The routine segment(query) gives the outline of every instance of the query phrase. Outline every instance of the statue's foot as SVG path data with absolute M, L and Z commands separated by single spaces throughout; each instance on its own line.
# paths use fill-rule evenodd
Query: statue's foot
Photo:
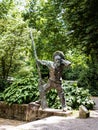
M 65 112 L 68 110 L 67 107 L 63 107 L 65 108 L 61 109 Z
M 68 106 L 67 107 L 63 107 L 62 110 L 66 112 L 67 111 L 69 110 L 70 112 L 72 109 L 72 108 Z
M 35 103 L 41 105 L 41 101 L 40 100 L 36 100 L 38 101 L 35 101 Z

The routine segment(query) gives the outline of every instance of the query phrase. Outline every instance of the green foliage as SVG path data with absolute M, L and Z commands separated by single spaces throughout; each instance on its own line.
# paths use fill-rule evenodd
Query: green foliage
M 28 103 L 32 101 L 38 100 L 39 95 L 38 88 L 38 78 L 34 76 L 29 75 L 25 77 L 24 78 L 16 79 L 11 86 L 6 89 L 5 90 L 3 94 L 4 94 L 4 101 L 5 101 L 11 104 L 14 103 L 22 104 L 23 103 Z
M 12 6 L 13 2 L 13 0 L 7 0 L 9 1 L 1 0 L 0 3 L 0 19 L 3 18 L 5 18 L 8 13 L 8 12 Z
M 66 92 L 66 97 L 67 105 L 73 108 L 79 108 L 80 105 L 84 105 L 85 106 L 89 109 L 92 109 L 94 105 L 94 101 L 92 99 L 91 101 L 91 96 L 88 89 L 80 88 L 78 88 L 77 83 L 69 83 L 71 82 L 67 83 L 65 82 L 63 83 L 65 94 Z
M 51 89 L 48 93 L 47 91 L 47 96 L 46 94 L 48 106 L 51 108 L 60 108 L 61 106 L 58 96 L 57 91 L 55 89 Z
M 18 79 L 14 81 L 14 83 L 3 92 L 3 96 L 0 97 L 0 99 L 2 99 L 7 102 L 11 104 L 14 103 L 22 104 L 23 103 L 28 103 L 32 101 L 35 101 L 39 99 L 38 82 L 38 78 L 35 76 L 31 77 L 33 76 L 27 76 L 24 78 Z M 94 103 L 91 99 L 91 95 L 90 95 L 88 90 L 87 89 L 79 88 L 77 87 L 77 83 L 70 82 L 64 81 L 63 84 L 64 91 L 66 96 L 65 96 L 66 98 L 67 106 L 72 107 L 70 108 L 76 109 L 81 105 L 85 105 L 88 109 L 92 109 L 94 105 Z M 58 95 L 57 96 L 57 91 L 54 89 L 53 89 L 48 92 L 47 93 L 47 98 L 48 106 L 54 108 L 61 108 L 61 106 Z
M 94 88 L 97 92 L 98 88 L 98 81 L 97 83 L 98 78 L 95 77 L 98 77 L 98 41 L 98 7 L 98 1 L 96 0 L 89 0 L 91 1 L 85 0 L 80 0 L 82 1 L 76 0 L 66 0 L 66 1 L 63 5 L 63 10 L 64 8 L 63 14 L 63 18 L 66 25 L 67 25 L 66 28 L 68 31 L 68 44 L 69 42 L 71 46 L 76 48 L 77 47 L 81 49 L 83 53 L 85 53 L 88 59 L 87 66 L 88 66 L 90 70 L 89 69 L 89 73 L 87 69 L 84 70 L 86 71 L 87 75 L 85 73 L 83 69 L 82 73 L 83 77 L 83 80 L 81 75 L 80 74 L 80 79 L 86 85 L 84 86 L 85 88 L 87 83 L 88 84 L 87 87 L 89 86 L 89 89 Z M 60 0 L 58 0 L 59 2 L 60 3 L 61 3 Z M 96 72 L 95 70 L 94 68 L 96 68 Z M 80 83 L 81 85 L 82 83 L 82 82 Z M 94 80 L 91 80 L 92 79 Z
M 95 104 L 93 100 L 91 100 L 91 96 L 88 89 L 78 88 L 77 83 L 77 82 L 72 81 L 74 82 L 68 81 L 70 82 L 64 81 L 63 84 L 63 86 L 65 94 L 67 106 L 68 106 L 74 109 L 78 109 L 80 105 L 84 105 L 85 106 L 89 109 L 92 109 L 94 105 Z M 47 96 L 49 107 L 56 108 L 60 108 L 61 106 L 59 99 L 57 95 L 57 93 L 54 89 L 52 90 L 51 91 L 47 93 Z
M 66 1 L 66 2 L 59 0 L 50 0 L 41 2 L 40 0 L 38 3 L 38 0 L 33 0 L 35 1 L 31 1 L 28 11 L 27 9 L 23 15 L 25 21 L 26 19 L 29 23 L 29 26 L 35 29 L 39 34 L 37 38 L 35 38 L 38 53 L 38 57 L 44 59 L 51 59 L 53 52 L 57 50 L 62 50 L 66 56 L 69 61 L 69 58 L 72 63 L 71 67 L 65 70 L 63 74 L 63 79 L 68 79 L 75 80 L 80 78 L 80 72 L 84 70 L 87 66 L 86 63 L 87 57 L 88 59 L 88 54 L 94 53 L 94 49 L 93 50 L 91 46 L 89 46 L 94 40 L 90 42 L 89 32 L 86 32 L 86 30 L 90 30 L 91 28 L 92 32 L 94 32 L 93 27 L 91 23 L 90 24 L 86 21 L 92 22 L 88 20 L 90 11 L 89 8 L 90 8 L 92 1 L 91 2 L 91 3 L 86 0 L 82 0 L 81 2 L 76 0 L 72 1 Z M 68 56 L 67 55 L 69 55 L 69 49 L 72 55 Z M 98 51 L 95 52 L 96 53 L 94 57 L 96 57 L 96 55 Z M 83 55 L 84 51 L 86 55 Z M 94 45 L 96 44 L 98 43 L 94 43 Z M 89 7 L 88 6 L 87 4 L 89 4 Z
M 85 85 L 87 89 L 88 88 L 90 92 L 93 96 L 98 96 L 98 81 L 97 77 L 98 73 L 97 64 L 96 65 L 92 64 L 89 66 L 87 66 L 89 67 L 85 69 L 87 70 L 83 70 L 85 71 L 80 73 L 80 77 L 78 81 L 78 86 L 81 87 L 85 88 Z
M 79 79 L 81 71 L 87 68 L 86 62 L 87 60 L 86 56 L 80 51 L 77 51 L 79 50 L 75 48 L 73 49 L 68 51 L 65 57 L 67 59 L 70 61 L 71 61 L 71 66 L 67 68 L 64 69 L 63 74 L 63 79 L 68 80 L 75 80 Z
M 20 67 L 21 67 L 25 64 L 25 60 L 29 57 L 31 45 L 30 46 L 29 30 L 27 26 L 27 23 L 23 21 L 21 17 L 21 13 L 15 8 L 15 4 L 13 7 L 14 8 L 9 9 L 6 15 L 6 12 L 5 14 L 6 18 L 4 17 L 3 16 L 0 20 L 0 55 L 0 88 L 4 89 L 3 90 L 9 85 L 7 84 L 8 78 L 13 76 L 14 72 L 18 71 Z M 8 4 L 8 2 L 0 2 L 3 4 Z
M 33 99 L 36 100 L 38 97 L 38 90 L 35 89 L 37 84 L 37 79 L 31 76 L 28 76 L 31 71 L 29 68 L 30 63 L 34 61 L 31 60 L 31 48 L 29 36 L 29 29 L 27 23 L 29 23 L 29 26 L 33 28 L 34 34 L 34 39 L 36 43 L 36 48 L 38 52 L 38 57 L 45 59 L 51 59 L 53 52 L 57 50 L 62 50 L 66 54 L 66 58 L 72 62 L 70 69 L 66 69 L 64 73 L 64 79 L 74 79 L 80 78 L 80 83 L 82 87 L 89 87 L 91 92 L 96 92 L 91 89 L 97 90 L 98 82 L 97 83 L 98 77 L 98 50 L 97 46 L 98 42 L 98 7 L 97 9 L 98 1 L 94 0 L 89 1 L 85 0 L 80 1 L 78 0 L 66 0 L 66 2 L 63 0 L 42 0 L 44 1 L 35 0 L 31 1 L 28 11 L 27 8 L 23 14 L 23 18 L 28 22 L 24 22 L 21 16 L 21 13 L 15 5 L 12 6 L 11 3 L 5 2 L 2 0 L 3 4 L 0 0 L 0 60 L 0 91 L 2 85 L 2 89 L 3 87 L 7 86 L 7 81 L 8 77 L 17 77 L 18 80 L 14 81 L 12 85 L 5 90 L 4 94 L 4 98 L 7 102 L 12 103 L 27 103 Z M 67 104 L 75 108 L 82 103 L 81 102 L 89 108 L 94 104 L 89 102 L 89 95 L 87 90 L 86 92 L 86 96 L 82 97 L 82 93 L 83 89 L 75 87 L 74 85 L 67 85 L 64 88 L 66 94 L 68 88 L 70 88 L 69 95 L 68 99 L 70 103 Z M 52 91 L 46 94 L 49 96 L 49 106 L 58 108 L 60 105 L 59 100 L 57 94 L 55 90 L 50 90 Z M 71 92 L 71 90 L 76 96 L 74 98 Z M 84 52 L 86 55 L 86 59 L 85 56 L 80 52 Z M 44 76 L 47 74 L 44 68 Z M 70 48 L 71 53 L 67 53 Z M 72 49 L 72 47 L 77 48 L 78 49 Z M 81 70 L 84 73 L 80 74 Z M 57 100 L 56 104 L 53 103 Z M 86 60 L 88 65 L 86 65 Z M 30 98 L 28 97 L 30 93 Z M 34 97 L 32 96 L 34 93 Z M 79 98 L 79 94 L 81 95 Z
M 51 55 L 54 51 L 59 50 L 67 51 L 65 50 L 66 44 L 65 46 L 67 37 L 65 36 L 66 32 L 65 25 L 62 19 L 61 8 L 59 8 L 59 3 L 58 5 L 55 1 L 49 0 L 45 2 L 44 0 L 42 4 L 42 1 L 36 0 L 35 2 L 35 0 L 31 2 L 30 5 L 29 9 L 23 15 L 24 19 L 29 21 L 29 26 L 37 30 L 40 34 L 36 40 L 37 47 L 38 53 L 39 58 L 40 56 L 46 58 L 50 58 L 53 56 Z
M 0 93 L 0 101 L 3 101 L 3 93 Z
M 0 81 L 0 92 L 3 92 L 5 88 L 9 87 L 12 81 L 10 80 L 6 80 L 1 78 Z

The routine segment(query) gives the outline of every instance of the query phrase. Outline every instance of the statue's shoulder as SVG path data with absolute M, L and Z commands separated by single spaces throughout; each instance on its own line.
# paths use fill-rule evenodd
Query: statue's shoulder
M 46 66 L 48 66 L 50 69 L 53 65 L 53 61 L 47 61 Z
M 53 64 L 53 61 L 46 61 L 50 64 Z
M 50 66 L 54 65 L 53 64 L 53 61 L 47 61 L 47 65 Z

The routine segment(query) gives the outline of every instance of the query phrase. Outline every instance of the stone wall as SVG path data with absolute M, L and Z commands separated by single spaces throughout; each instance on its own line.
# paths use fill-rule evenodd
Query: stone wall
M 72 112 L 71 111 L 63 112 L 62 110 L 56 109 L 49 109 L 49 108 L 42 110 L 39 105 L 38 105 L 33 102 L 29 104 L 14 104 L 10 105 L 5 103 L 1 101 L 0 104 L 0 118 L 13 119 L 23 121 L 31 121 L 41 119 L 45 117 L 54 116 L 68 116 L 72 114 Z
M 3 118 L 13 119 L 26 121 L 27 116 L 26 118 L 27 113 L 26 115 L 28 109 L 28 105 L 26 104 L 21 105 L 17 104 L 10 105 L 5 103 L 1 101 L 0 104 L 0 117 Z

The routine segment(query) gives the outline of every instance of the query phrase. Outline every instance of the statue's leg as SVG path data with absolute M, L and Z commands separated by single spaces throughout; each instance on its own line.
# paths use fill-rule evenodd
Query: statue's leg
M 41 85 L 40 84 L 39 90 L 40 94 L 41 106 L 42 109 L 49 107 L 48 106 L 46 98 L 46 94 L 48 90 L 49 91 L 51 88 L 51 82 L 48 80 L 47 84 Z
M 42 102 L 41 100 L 42 104 L 41 102 L 42 106 L 43 109 L 48 107 L 47 100 L 46 101 L 46 96 L 47 90 L 48 92 L 51 88 L 51 82 L 48 80 L 47 84 L 45 84 L 42 86 L 42 90 L 40 91 L 42 91 L 41 96 Z
M 60 100 L 62 107 L 63 110 L 66 111 L 66 101 L 64 96 L 64 92 L 61 86 L 59 86 L 58 85 L 57 90 Z
M 41 106 L 42 109 L 44 109 L 48 107 L 46 99 L 46 93 L 44 89 L 47 84 L 45 84 L 41 86 L 39 90 L 40 94 Z

